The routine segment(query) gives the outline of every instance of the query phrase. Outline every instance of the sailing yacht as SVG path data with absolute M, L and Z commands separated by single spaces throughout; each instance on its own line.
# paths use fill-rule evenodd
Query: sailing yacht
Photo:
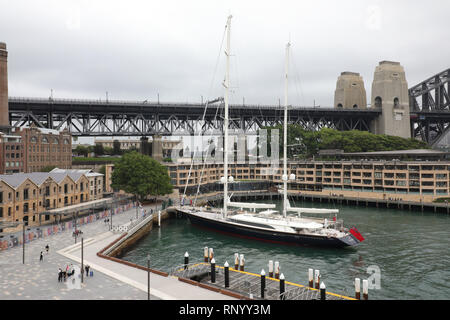
M 354 228 L 348 229 L 343 226 L 343 220 L 336 220 L 337 209 L 323 209 L 291 207 L 287 197 L 287 186 L 288 180 L 295 180 L 295 175 L 287 176 L 287 99 L 288 67 L 290 43 L 286 45 L 286 68 L 285 91 L 284 120 L 284 146 L 283 173 L 282 177 L 283 183 L 283 207 L 282 214 L 275 210 L 276 204 L 236 202 L 231 201 L 228 195 L 228 183 L 233 183 L 233 177 L 228 175 L 228 125 L 229 121 L 228 108 L 228 90 L 230 82 L 229 71 L 231 15 L 227 20 L 226 75 L 224 85 L 225 89 L 224 104 L 224 177 L 220 178 L 224 186 L 224 200 L 222 209 L 206 207 L 190 206 L 180 206 L 177 210 L 187 216 L 193 224 L 235 236 L 277 243 L 284 243 L 309 246 L 340 247 L 354 246 L 364 240 L 361 234 Z M 302 214 L 334 214 L 332 219 L 302 216 Z M 293 212 L 297 215 L 287 215 L 287 212 Z

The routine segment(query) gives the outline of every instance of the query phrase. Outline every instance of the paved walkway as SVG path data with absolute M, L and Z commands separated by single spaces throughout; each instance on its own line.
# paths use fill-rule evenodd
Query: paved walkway
M 22 247 L 16 247 L 0 252 L 0 300 L 19 300 L 23 299 L 42 300 L 147 300 L 147 272 L 139 269 L 98 257 L 96 253 L 118 238 L 120 234 L 109 231 L 109 225 L 102 220 L 80 226 L 83 233 L 83 256 L 84 264 L 89 264 L 94 274 L 93 277 L 84 277 L 84 283 L 78 275 L 81 264 L 81 237 L 76 242 L 70 230 L 45 238 L 40 238 L 25 245 L 25 264 L 22 264 Z M 178 281 L 176 277 L 165 277 L 155 274 L 151 274 L 151 300 L 187 300 L 228 300 L 235 299 L 228 296 Z M 136 217 L 136 209 L 134 208 L 120 214 L 113 216 L 113 225 L 119 225 L 126 224 Z M 76 271 L 75 276 L 70 277 L 66 282 L 58 282 L 58 267 L 63 269 L 72 263 Z M 150 208 L 157 212 L 153 206 L 144 206 L 148 213 Z M 44 254 L 43 262 L 39 259 L 41 250 Z M 48 243 L 50 249 L 47 255 L 45 247 Z
M 76 262 L 56 252 L 74 244 L 75 240 L 72 236 L 72 229 L 49 237 L 37 239 L 25 245 L 25 264 L 22 264 L 22 246 L 0 252 L 0 300 L 16 300 L 20 299 L 49 300 L 55 299 L 76 300 L 84 299 L 89 300 L 138 300 L 147 299 L 147 292 L 132 285 L 123 282 L 101 272 L 94 270 L 94 276 L 87 279 L 80 289 L 70 281 L 61 283 L 57 282 L 58 274 L 58 268 L 64 268 L 70 264 L 77 266 Z M 95 222 L 79 226 L 82 231 L 85 240 L 99 235 L 109 231 L 109 227 L 102 219 Z M 131 209 L 120 214 L 113 216 L 113 224 L 125 224 L 136 217 L 136 209 Z M 39 261 L 40 251 L 44 252 L 43 262 Z M 49 253 L 45 253 L 45 247 L 48 243 L 50 248 Z M 146 206 L 147 211 L 153 206 Z M 158 299 L 155 295 L 151 299 Z M 77 242 L 81 241 L 80 237 Z

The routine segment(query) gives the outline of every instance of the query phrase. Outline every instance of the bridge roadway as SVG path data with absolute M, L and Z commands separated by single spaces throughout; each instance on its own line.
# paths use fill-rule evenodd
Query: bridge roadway
M 66 128 L 75 136 L 120 136 L 153 135 L 192 134 L 200 130 L 204 132 L 221 132 L 223 127 L 223 106 L 221 98 L 211 102 L 205 112 L 205 104 L 195 103 L 159 103 L 143 101 L 109 101 L 27 98 L 9 97 L 10 122 L 14 127 L 34 124 L 40 127 L 60 130 Z M 304 107 L 292 106 L 289 111 L 289 121 L 303 126 L 310 129 L 319 129 L 324 126 L 344 130 L 349 130 L 353 129 L 370 130 L 370 122 L 378 117 L 381 111 L 374 109 L 356 110 L 327 108 L 323 107 Z M 283 120 L 283 107 L 276 105 L 230 105 L 230 129 L 242 130 L 246 132 L 255 132 L 258 128 L 280 124 Z M 206 120 L 202 123 L 203 114 Z
M 221 135 L 223 126 L 223 104 L 220 98 L 211 102 L 205 112 L 205 104 L 197 103 L 165 103 L 141 101 L 114 101 L 59 99 L 27 98 L 9 97 L 10 124 L 15 127 L 34 124 L 39 127 L 60 130 L 67 128 L 73 136 L 132 136 L 175 135 L 212 134 Z M 338 109 L 326 107 L 309 107 L 291 106 L 289 112 L 288 121 L 310 130 L 318 130 L 325 127 L 341 130 L 358 130 L 371 131 L 373 121 L 381 114 L 381 110 L 376 108 L 360 109 Z M 242 131 L 248 134 L 256 133 L 258 129 L 267 126 L 282 125 L 284 108 L 278 105 L 242 105 L 230 105 L 230 129 Z M 441 109 L 433 108 L 415 108 L 410 111 L 411 129 L 411 136 L 432 143 L 436 142 L 448 132 L 450 127 L 450 112 L 448 108 Z

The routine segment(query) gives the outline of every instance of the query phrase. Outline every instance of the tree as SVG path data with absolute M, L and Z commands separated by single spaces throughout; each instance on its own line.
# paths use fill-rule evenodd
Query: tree
M 100 155 L 104 155 L 104 148 L 102 144 L 96 144 L 93 149 L 94 152 L 96 156 Z
M 57 167 L 54 165 L 48 165 L 50 166 L 46 166 L 41 168 L 41 172 L 49 172 L 55 168 Z
M 120 155 L 121 153 L 120 143 L 119 140 L 114 140 L 113 143 L 113 154 L 116 155 Z
M 134 195 L 142 201 L 144 200 L 146 196 L 154 196 L 163 195 L 171 193 L 173 188 L 170 182 L 170 178 L 166 167 L 162 165 L 157 161 L 148 156 L 147 156 L 134 151 L 125 153 L 120 160 L 115 163 L 115 167 L 112 176 L 112 188 L 121 190 Z
M 81 156 L 87 157 L 89 152 L 88 148 L 86 146 L 78 145 L 75 149 L 75 153 L 78 155 L 83 155 Z

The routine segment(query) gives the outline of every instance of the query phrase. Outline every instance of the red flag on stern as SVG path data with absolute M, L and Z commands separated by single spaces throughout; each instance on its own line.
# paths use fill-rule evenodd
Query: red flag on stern
M 364 238 L 358 230 L 354 227 L 352 227 L 349 231 L 353 236 L 361 242 L 365 240 Z

